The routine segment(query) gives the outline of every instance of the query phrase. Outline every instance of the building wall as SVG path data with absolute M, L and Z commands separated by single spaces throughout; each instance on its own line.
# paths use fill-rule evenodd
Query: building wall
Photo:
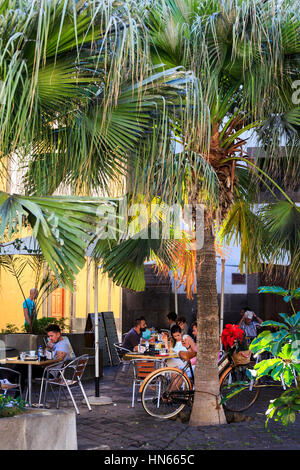
M 65 298 L 63 315 L 69 324 L 71 314 L 72 325 L 74 332 L 80 332 L 84 331 L 86 318 L 87 314 L 95 312 L 94 303 L 94 268 L 92 265 L 89 289 L 87 289 L 87 263 L 76 277 L 75 288 L 73 294 L 68 290 L 65 291 Z M 21 332 L 24 324 L 23 305 L 24 300 L 19 286 L 15 278 L 2 268 L 0 275 L 0 330 L 4 329 L 8 323 L 16 325 Z M 108 311 L 110 305 L 115 317 L 117 326 L 120 324 L 121 288 L 111 283 L 108 279 L 107 275 L 102 274 L 99 268 L 98 283 L 98 311 Z M 28 266 L 23 272 L 21 283 L 25 296 L 28 297 L 30 288 L 34 287 L 35 274 Z M 38 318 L 45 316 L 51 316 L 51 294 L 38 312 Z M 90 305 L 86 304 L 88 295 L 90 299 Z M 109 290 L 111 290 L 111 299 L 109 302 Z M 73 296 L 73 302 L 70 301 Z

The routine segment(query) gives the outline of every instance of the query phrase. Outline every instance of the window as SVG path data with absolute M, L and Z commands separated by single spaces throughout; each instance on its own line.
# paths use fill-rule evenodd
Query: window
M 245 274 L 237 273 L 232 273 L 232 284 L 246 284 L 246 276 Z

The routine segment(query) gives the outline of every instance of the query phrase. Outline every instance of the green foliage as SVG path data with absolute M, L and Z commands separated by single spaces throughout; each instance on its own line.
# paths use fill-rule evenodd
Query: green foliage
M 32 230 L 32 234 L 38 242 L 41 251 L 51 270 L 60 284 L 72 288 L 72 282 L 77 274 L 84 266 L 86 249 L 91 237 L 91 233 L 100 219 L 97 215 L 97 210 L 102 203 L 104 208 L 111 204 L 106 198 L 68 197 L 30 197 L 6 194 L 0 191 L 0 241 L 7 237 L 11 237 L 13 233 L 21 232 L 23 226 L 27 224 Z M 25 267 L 27 261 L 23 259 L 23 264 L 17 266 L 21 273 Z
M 296 299 L 300 298 L 300 288 L 288 290 L 281 287 L 275 286 L 260 286 L 262 287 L 258 287 L 259 294 L 260 293 L 273 293 L 284 297 L 284 301 L 288 303 L 289 302 L 293 299 Z
M 280 315 L 284 322 L 268 321 L 262 323 L 261 327 L 271 327 L 278 330 L 274 332 L 266 330 L 259 334 L 257 338 L 253 340 L 249 348 L 256 356 L 264 352 L 270 353 L 273 357 L 258 362 L 252 370 L 247 370 L 247 377 L 259 386 L 260 381 L 263 377 L 270 376 L 275 381 L 280 382 L 284 381 L 285 385 L 290 388 L 282 393 L 278 399 L 271 400 L 266 415 L 266 427 L 271 417 L 277 421 L 281 421 L 284 426 L 294 422 L 296 417 L 296 413 L 300 411 L 300 312 L 290 316 L 282 312 Z M 275 286 L 264 286 L 259 288 L 259 293 L 274 293 L 288 299 L 289 303 L 294 298 L 299 298 L 300 288 L 291 291 Z M 246 388 L 247 384 L 243 384 L 239 382 L 230 384 L 230 390 L 228 394 L 222 398 L 222 403 Z
M 261 327 L 272 327 L 277 329 L 278 331 L 273 332 L 269 331 L 264 331 L 258 335 L 258 337 L 253 340 L 251 344 L 250 349 L 254 354 L 258 354 L 264 351 L 268 351 L 275 356 L 282 350 L 283 346 L 289 342 L 296 345 L 297 341 L 300 346 L 300 311 L 298 313 L 292 316 L 282 313 L 278 314 L 284 319 L 284 323 L 273 321 L 266 321 L 262 323 Z
M 32 333 L 32 334 L 39 335 L 44 335 L 45 333 L 45 328 L 50 324 L 58 324 L 62 331 L 66 329 L 66 322 L 64 318 L 59 319 L 50 317 L 44 317 L 39 319 L 38 319 L 33 322 Z M 29 332 L 29 325 L 25 324 L 24 328 L 26 332 Z
M 0 394 L 0 418 L 8 417 L 12 417 L 23 412 L 25 408 L 25 404 L 26 404 L 21 398 L 17 398 L 15 399 L 7 395 L 2 394 L 1 396 Z
M 18 328 L 15 324 L 7 323 L 5 328 L 1 330 L 1 334 L 14 334 L 18 332 Z
M 228 394 L 227 392 L 222 398 L 220 402 L 220 405 L 224 404 L 228 400 L 242 391 L 248 388 L 249 388 L 249 381 L 238 381 L 223 387 L 224 390 L 228 390 Z
M 266 413 L 267 417 L 266 424 L 267 425 L 270 418 L 274 418 L 275 421 L 280 421 L 286 426 L 290 424 L 295 422 L 296 417 L 296 413 L 300 413 L 300 390 L 299 386 L 297 387 L 293 387 L 286 391 L 278 398 L 270 401 L 268 409 Z
M 296 413 L 300 411 L 300 385 L 299 381 L 300 373 L 300 312 L 290 316 L 284 313 L 279 313 L 284 322 L 267 321 L 262 323 L 262 326 L 276 328 L 276 332 L 264 331 L 250 344 L 250 350 L 256 355 L 264 352 L 268 352 L 272 354 L 273 358 L 261 361 L 255 365 L 253 370 L 247 370 L 248 376 L 256 381 L 265 376 L 271 376 L 274 381 L 283 381 L 290 389 L 285 391 L 279 398 L 270 401 L 269 407 L 266 413 L 267 417 L 266 426 L 269 420 L 274 417 L 276 421 L 280 421 L 285 425 L 294 422 Z M 285 302 L 291 302 L 293 298 L 299 298 L 300 288 L 291 291 L 275 286 L 264 286 L 259 288 L 259 293 L 274 293 L 284 297 Z M 297 385 L 296 387 L 292 387 L 294 380 Z

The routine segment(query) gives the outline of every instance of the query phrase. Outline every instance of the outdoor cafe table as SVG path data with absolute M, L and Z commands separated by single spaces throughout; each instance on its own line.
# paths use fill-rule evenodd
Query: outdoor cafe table
M 153 360 L 165 360 L 173 358 L 179 358 L 179 356 L 175 353 L 170 353 L 162 355 L 158 355 L 152 356 L 154 355 L 148 355 L 136 353 L 132 352 L 133 353 L 126 353 L 123 358 L 126 361 L 134 360 L 138 359 Z
M 32 366 L 40 366 L 44 367 L 48 365 L 53 364 L 53 360 L 43 361 L 39 362 L 38 360 L 21 360 L 16 357 L 11 357 L 13 358 L 7 358 L 0 361 L 0 364 L 4 364 L 9 365 L 9 364 L 20 365 L 27 365 L 28 367 L 28 401 L 30 408 L 32 405 Z

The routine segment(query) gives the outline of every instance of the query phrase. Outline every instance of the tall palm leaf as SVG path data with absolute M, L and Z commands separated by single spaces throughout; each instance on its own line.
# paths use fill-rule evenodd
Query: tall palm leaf
M 9 238 L 14 234 L 20 235 L 24 226 L 30 228 L 39 245 L 42 253 L 50 268 L 62 285 L 66 285 L 72 288 L 72 282 L 79 271 L 84 265 L 87 246 L 99 220 L 97 213 L 98 205 L 109 205 L 106 199 L 96 198 L 92 199 L 88 198 L 56 197 L 43 198 L 12 195 L 0 192 L 0 239 Z

